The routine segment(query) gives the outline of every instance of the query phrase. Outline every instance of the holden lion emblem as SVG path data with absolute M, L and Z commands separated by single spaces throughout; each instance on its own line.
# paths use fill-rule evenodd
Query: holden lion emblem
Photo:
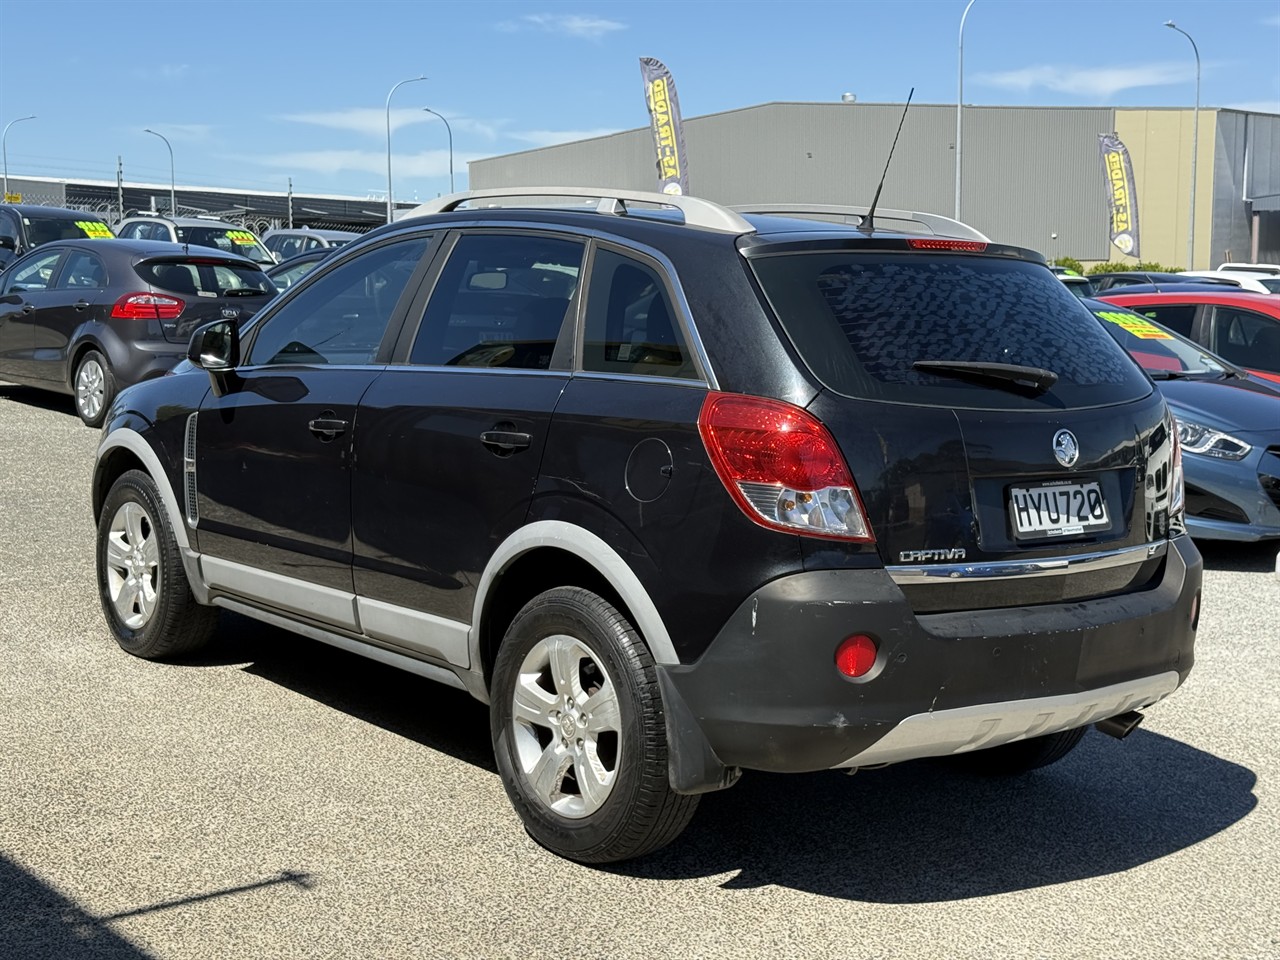
M 1068 429 L 1058 430 L 1053 439 L 1053 449 L 1055 457 L 1060 464 L 1065 467 L 1072 467 L 1077 462 L 1079 455 L 1079 446 L 1076 438 Z

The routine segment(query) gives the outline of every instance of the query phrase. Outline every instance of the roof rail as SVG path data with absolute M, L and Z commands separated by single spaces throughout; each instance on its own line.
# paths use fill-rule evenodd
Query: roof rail
M 934 234 L 940 236 L 990 242 L 989 238 L 974 228 L 957 220 L 936 214 L 881 208 L 876 208 L 875 220 L 893 220 L 914 223 L 924 227 Z M 859 224 L 869 211 L 869 207 L 803 203 L 761 203 L 753 204 L 731 205 L 729 209 L 741 213 L 787 215 L 803 218 L 809 215 L 839 215 L 856 218 Z
M 548 187 L 513 187 L 482 189 L 452 194 L 429 201 L 411 210 L 406 216 L 420 216 L 454 211 L 463 204 L 476 201 L 521 198 L 571 198 L 587 201 L 596 199 L 595 213 L 624 216 L 629 213 L 627 203 L 641 203 L 674 208 L 683 215 L 685 224 L 735 234 L 754 233 L 756 228 L 732 210 L 703 198 L 610 188 L 552 186 Z

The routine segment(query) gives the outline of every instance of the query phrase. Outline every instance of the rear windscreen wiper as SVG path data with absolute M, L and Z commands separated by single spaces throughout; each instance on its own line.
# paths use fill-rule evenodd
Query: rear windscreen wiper
M 226 297 L 265 296 L 267 295 L 266 291 L 249 288 L 234 288 L 221 291 L 221 296 Z
M 995 362 L 936 360 L 917 360 L 912 365 L 914 369 L 941 375 L 950 375 L 975 378 L 1032 390 L 1037 393 L 1043 393 L 1052 387 L 1059 378 L 1057 374 L 1047 369 L 1030 366 Z

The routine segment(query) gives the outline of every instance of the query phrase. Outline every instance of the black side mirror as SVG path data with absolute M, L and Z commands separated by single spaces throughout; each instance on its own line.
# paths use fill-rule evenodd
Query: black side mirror
M 208 324 L 197 329 L 193 334 L 188 348 L 187 357 L 193 364 L 211 373 L 223 373 L 233 370 L 240 363 L 240 343 L 236 322 L 223 320 Z
M 16 252 L 17 244 L 16 238 L 11 236 L 0 235 L 0 249 L 5 249 Z

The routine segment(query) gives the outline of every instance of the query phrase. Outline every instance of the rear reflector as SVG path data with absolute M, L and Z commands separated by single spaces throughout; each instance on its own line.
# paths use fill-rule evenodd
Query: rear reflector
M 818 419 L 801 408 L 775 400 L 713 392 L 707 395 L 699 417 L 699 430 L 712 463 L 730 495 L 751 520 L 770 529 L 819 537 L 868 542 L 874 540 L 855 482 L 834 439 Z
M 855 635 L 847 638 L 837 647 L 835 658 L 836 666 L 840 673 L 851 678 L 859 678 L 868 673 L 874 665 L 878 654 L 877 644 L 870 637 L 863 635 Z
M 907 241 L 910 248 L 928 250 L 951 250 L 967 252 L 983 252 L 987 249 L 988 243 L 978 241 L 943 239 L 912 238 Z
M 176 319 L 185 307 L 185 302 L 178 298 L 166 295 L 143 292 L 126 293 L 115 302 L 110 317 L 118 319 Z

